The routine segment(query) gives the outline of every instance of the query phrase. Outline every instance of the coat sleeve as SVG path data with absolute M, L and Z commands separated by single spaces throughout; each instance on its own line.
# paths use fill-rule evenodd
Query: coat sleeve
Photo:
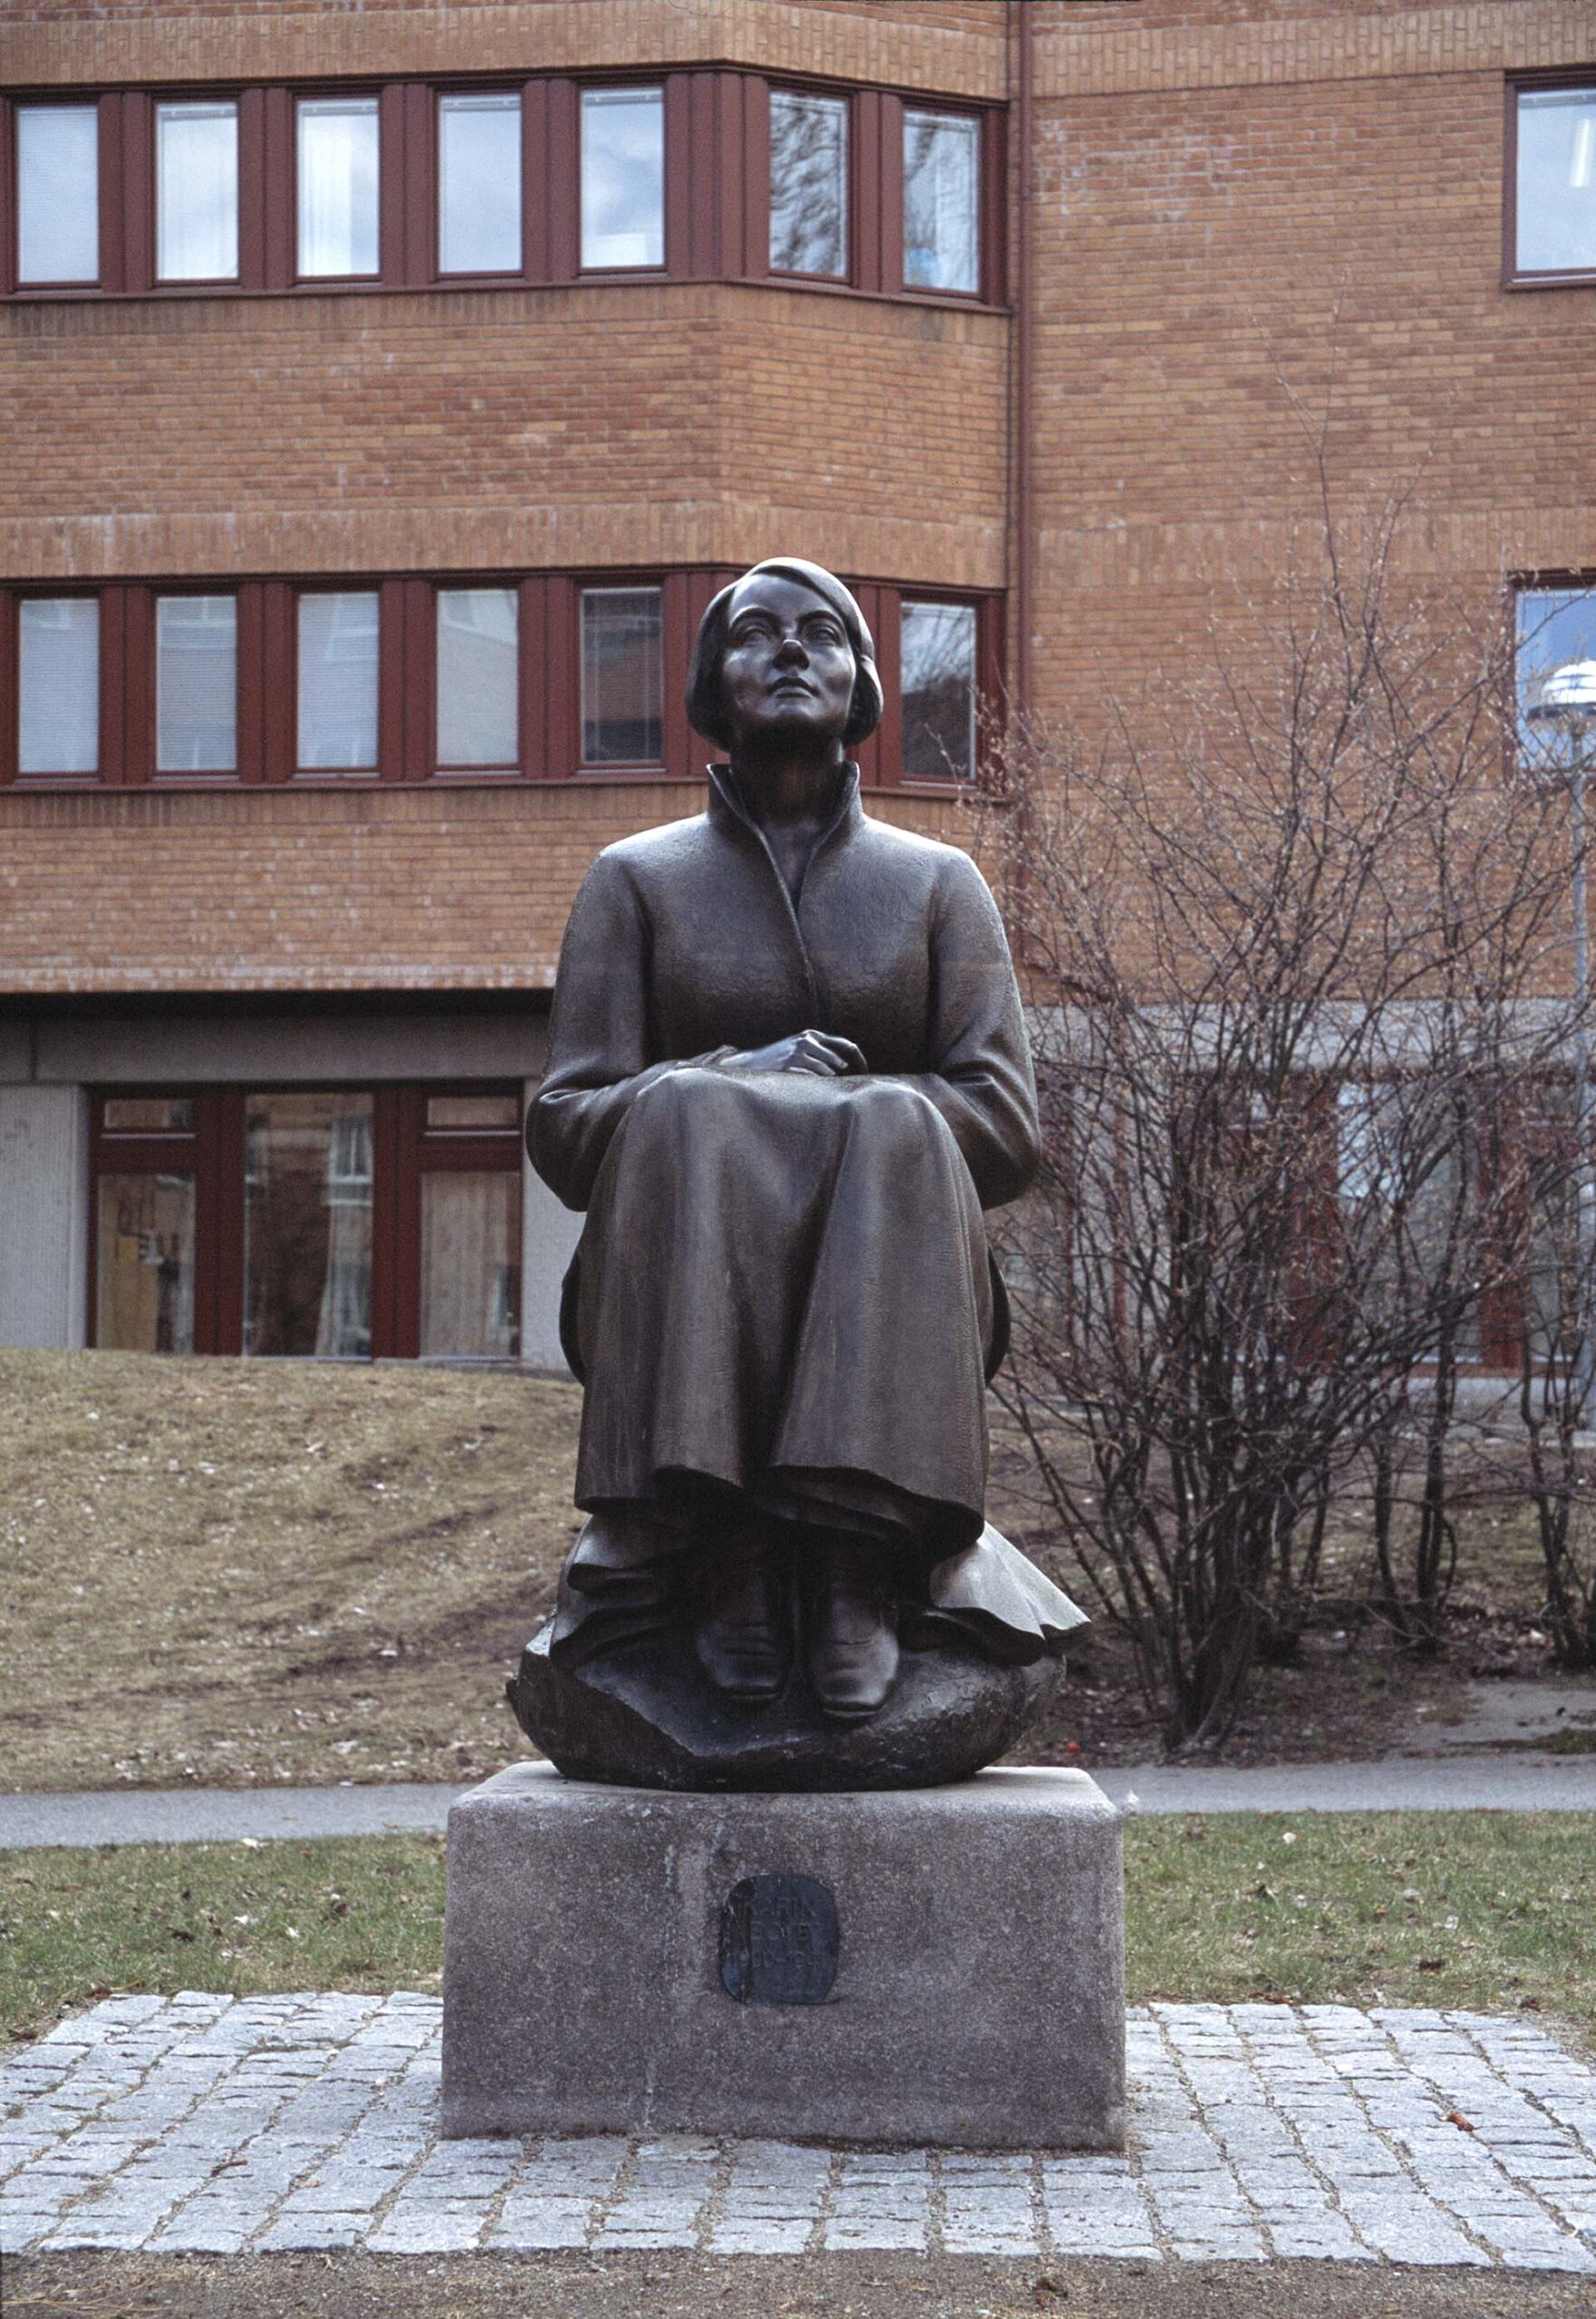
M 1015 1199 L 1031 1184 L 1040 1163 L 1041 1149 L 1034 1079 L 1021 1000 L 1001 917 L 984 878 L 968 857 L 956 852 L 936 893 L 931 929 L 932 997 L 928 1043 L 932 1069 L 909 1078 L 943 1113 L 960 1148 L 984 1208 Z
M 623 861 L 604 853 L 592 864 L 572 907 L 562 948 L 552 1014 L 548 1065 L 527 1120 L 527 1143 L 534 1169 L 568 1208 L 585 1210 L 609 1145 L 639 1092 L 665 1073 L 683 1067 L 678 1061 L 650 1062 L 650 942 L 642 903 Z

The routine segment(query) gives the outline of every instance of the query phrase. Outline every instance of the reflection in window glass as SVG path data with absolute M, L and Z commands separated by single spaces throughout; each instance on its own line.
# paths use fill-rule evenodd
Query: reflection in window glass
M 92 283 L 99 274 L 98 120 L 95 106 L 19 106 L 16 114 L 18 229 L 18 279 L 21 284 Z
M 157 107 L 157 271 L 159 281 L 236 280 L 238 271 L 237 107 L 232 101 L 164 102 Z
M 1368 1248 L 1365 1294 L 1375 1305 L 1389 1297 L 1398 1308 L 1412 1297 L 1414 1282 L 1455 1286 L 1465 1275 L 1467 1246 L 1478 1218 L 1469 1183 L 1474 1166 L 1451 1139 L 1450 1122 L 1437 1123 L 1433 1092 L 1390 1083 L 1345 1083 L 1337 1088 L 1338 1190 L 1343 1227 Z M 1463 1361 L 1480 1358 L 1480 1315 L 1476 1306 L 1465 1309 L 1457 1323 L 1457 1352 Z
M 373 592 L 303 594 L 299 600 L 298 646 L 298 764 L 303 768 L 371 770 L 377 764 L 378 746 L 379 596 Z
M 659 763 L 661 755 L 660 592 L 658 588 L 585 590 L 582 601 L 582 757 L 584 764 Z
M 522 264 L 521 98 L 515 91 L 446 94 L 439 99 L 439 267 L 444 274 L 479 274 L 518 271 Z
M 159 771 L 233 771 L 236 765 L 236 599 L 229 595 L 159 597 L 157 603 L 157 767 Z
M 770 122 L 770 265 L 774 270 L 841 278 L 847 273 L 848 101 L 779 89 L 772 91 Z
M 437 762 L 446 767 L 513 767 L 517 761 L 518 605 L 514 589 L 440 590 L 437 594 Z
M 664 94 L 659 88 L 584 90 L 582 103 L 582 264 L 584 269 L 657 267 L 664 263 Z
M 22 774 L 93 773 L 98 769 L 99 727 L 99 604 L 94 597 L 58 599 L 24 599 L 19 611 L 19 770 Z
M 904 601 L 901 610 L 902 771 L 906 778 L 937 782 L 973 778 L 976 757 L 976 619 L 974 606 Z
M 194 1350 L 195 1178 L 190 1173 L 143 1174 L 101 1175 L 98 1188 L 95 1342 L 99 1348 L 156 1352 L 190 1352 Z
M 107 1133 L 157 1134 L 193 1132 L 194 1107 L 192 1097 L 137 1097 L 133 1098 L 107 1098 L 103 1106 L 103 1127 Z
M 1596 659 L 1596 590 L 1525 590 L 1517 595 L 1517 670 L 1520 761 L 1528 770 L 1553 773 L 1568 765 L 1574 737 L 1565 722 L 1535 717 L 1547 677 L 1571 663 Z
M 906 286 L 976 293 L 979 287 L 979 123 L 976 117 L 905 110 L 904 120 L 904 276 Z
M 427 1171 L 421 1179 L 421 1252 L 420 1351 L 422 1354 L 513 1360 L 520 1351 L 521 1184 L 519 1170 L 459 1171 Z
M 298 272 L 302 278 L 370 275 L 378 273 L 380 131 L 376 97 L 300 99 L 298 106 Z
M 1567 270 L 1596 272 L 1596 85 L 1581 89 L 1521 90 L 1517 99 L 1516 264 L 1524 272 Z
M 370 1356 L 373 1098 L 365 1092 L 251 1094 L 245 1107 L 245 1352 L 257 1355 L 359 1358 Z

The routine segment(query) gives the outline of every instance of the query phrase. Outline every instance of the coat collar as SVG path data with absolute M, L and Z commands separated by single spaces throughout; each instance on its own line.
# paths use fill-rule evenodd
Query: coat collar
M 708 818 L 712 825 L 725 832 L 736 825 L 754 835 L 764 850 L 765 842 L 760 826 L 743 801 L 736 777 L 729 764 L 712 763 L 707 767 L 709 784 Z M 840 833 L 851 835 L 865 818 L 860 794 L 860 769 L 856 761 L 845 761 L 834 810 L 815 845 L 813 860 Z

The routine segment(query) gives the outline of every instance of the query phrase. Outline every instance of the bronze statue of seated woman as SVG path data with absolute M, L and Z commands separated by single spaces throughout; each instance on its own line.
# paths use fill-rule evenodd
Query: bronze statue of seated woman
M 573 906 L 558 972 L 547 1072 L 528 1123 L 538 1173 L 586 1222 L 562 1299 L 562 1341 L 585 1390 L 575 1497 L 589 1516 L 563 1571 L 555 1613 L 526 1652 L 509 1694 L 527 1733 L 572 1775 L 684 1787 L 889 1787 L 961 1777 L 1010 1746 L 1055 1686 L 1063 1641 L 1083 1614 L 985 1520 L 985 1383 L 1005 1350 L 1005 1305 L 982 1212 L 1023 1192 L 1039 1163 L 1034 1092 L 1021 1004 L 1000 919 L 982 876 L 964 852 L 865 815 L 850 750 L 877 725 L 882 697 L 869 629 L 847 588 L 816 565 L 783 559 L 755 565 L 706 611 L 692 659 L 687 714 L 730 762 L 712 766 L 707 812 L 613 844 L 595 862 Z

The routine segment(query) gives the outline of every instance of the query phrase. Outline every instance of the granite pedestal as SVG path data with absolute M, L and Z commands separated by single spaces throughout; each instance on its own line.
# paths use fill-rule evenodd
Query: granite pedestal
M 667 2132 L 992 2149 L 1120 2150 L 1124 2131 L 1123 1854 L 1119 1814 L 1083 1772 L 995 1768 L 945 1788 L 848 1794 L 677 1794 L 575 1782 L 529 1764 L 505 1771 L 457 1803 L 449 1814 L 443 2045 L 443 2131 L 447 2136 Z

